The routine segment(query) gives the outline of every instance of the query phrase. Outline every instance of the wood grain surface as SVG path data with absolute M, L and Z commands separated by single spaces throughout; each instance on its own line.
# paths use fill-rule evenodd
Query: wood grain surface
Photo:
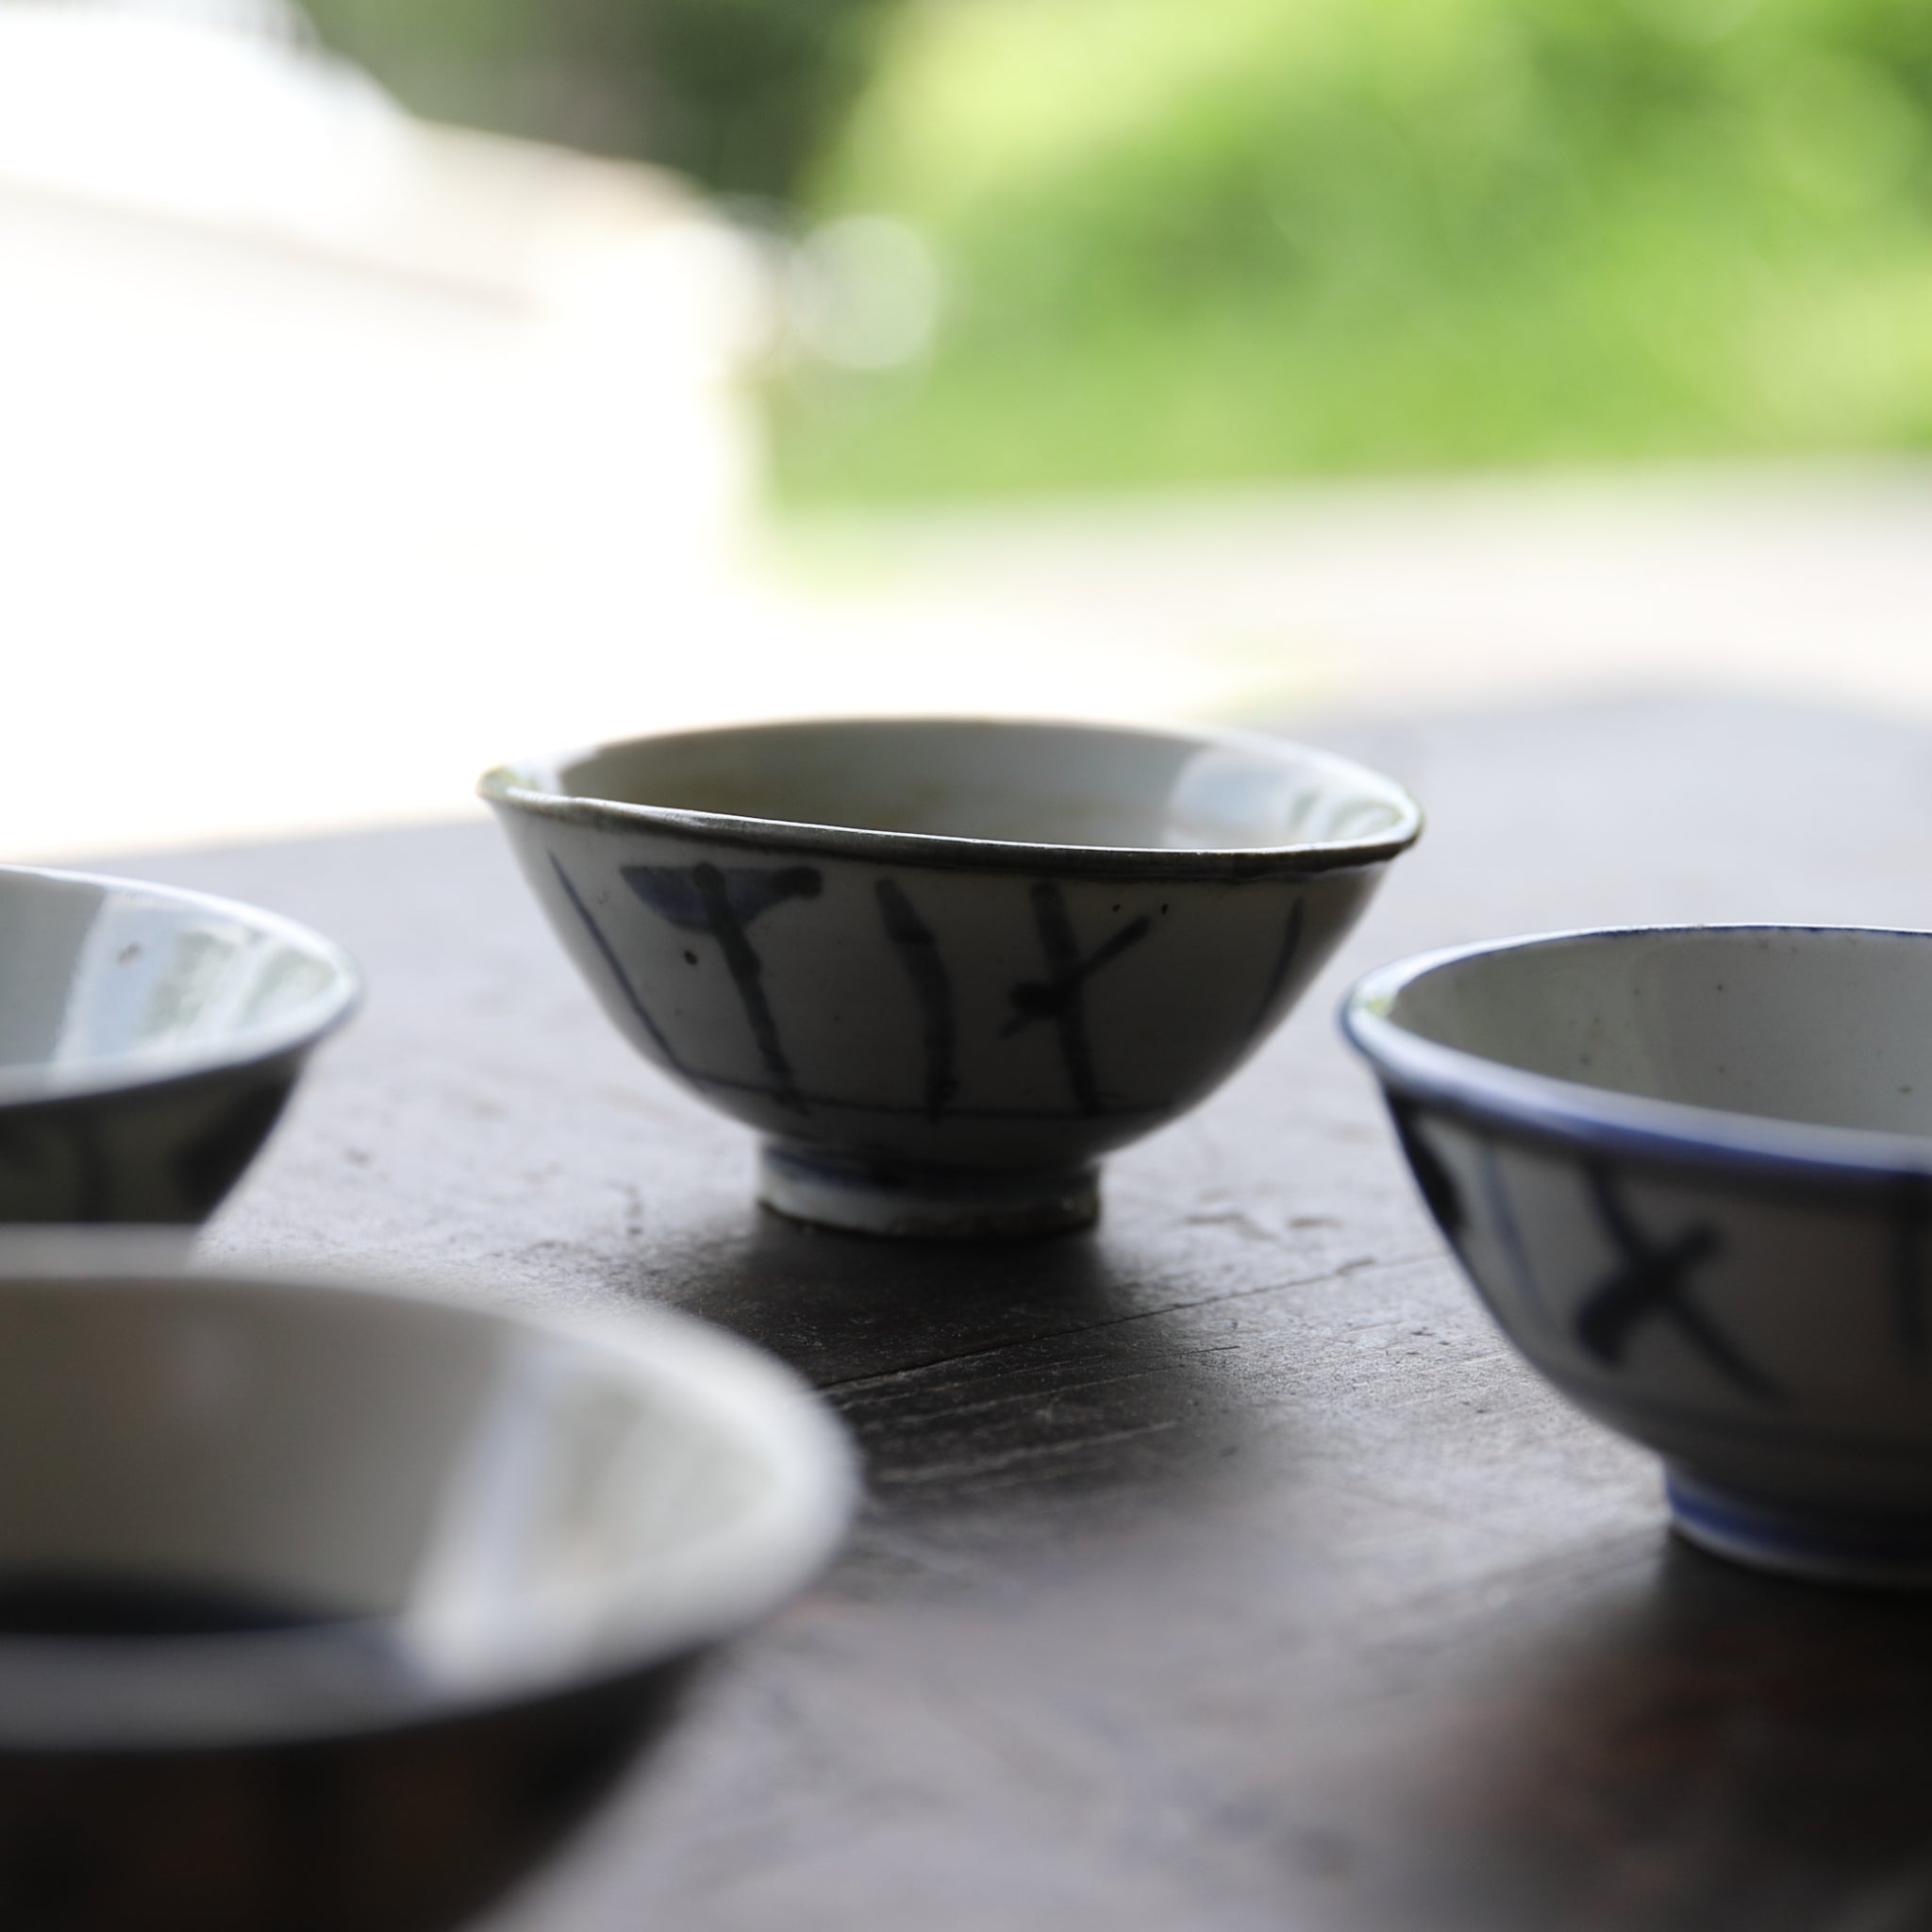
M 1730 918 L 1932 924 L 1932 740 L 1888 721 L 1715 698 L 1297 727 L 1407 781 L 1431 819 L 1341 958 L 1264 1054 L 1191 1118 L 1111 1162 L 1101 1228 L 1029 1246 L 946 1249 L 811 1232 L 751 1206 L 751 1141 L 635 1060 L 591 1004 L 485 824 L 129 860 L 125 871 L 234 893 L 311 921 L 352 948 L 370 975 L 365 1013 L 326 1053 L 207 1247 L 228 1261 L 331 1261 L 487 1288 L 535 1306 L 675 1302 L 768 1344 L 827 1391 L 863 1445 L 869 1499 L 848 1554 L 821 1586 L 724 1659 L 666 1752 L 558 1869 L 493 1921 L 494 1932 L 1073 1932 L 1203 1928 L 1894 1932 L 1932 1924 L 1932 1644 L 1924 1603 L 1766 1580 L 1696 1555 L 1669 1537 L 1652 1462 L 1564 1408 L 1505 1347 L 1421 1213 L 1367 1077 L 1336 1038 L 1334 1006 L 1357 971 L 1424 945 L 1574 924 Z

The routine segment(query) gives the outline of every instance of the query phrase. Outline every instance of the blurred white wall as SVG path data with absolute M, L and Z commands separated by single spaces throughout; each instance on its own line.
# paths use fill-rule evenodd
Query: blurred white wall
M 25 854 L 448 808 L 485 758 L 652 716 L 650 658 L 689 657 L 732 569 L 758 483 L 758 443 L 735 377 L 760 299 L 754 260 L 680 186 L 647 171 L 412 122 L 364 77 L 312 47 L 295 16 L 256 8 L 234 25 L 122 8 L 13 0 L 0 6 L 0 657 L 8 685 L 0 848 Z
M 727 717 L 913 708 L 1123 717 L 1284 716 L 1301 707 L 1430 707 L 1608 689 L 1741 686 L 1932 710 L 1932 470 L 1917 464 L 1394 482 L 1141 502 L 824 520 L 789 531 L 781 569 L 759 525 L 760 446 L 745 380 L 783 319 L 795 347 L 858 370 L 917 351 L 931 302 L 867 296 L 881 267 L 909 290 L 900 241 L 876 223 L 834 224 L 777 266 L 676 182 L 646 170 L 414 123 L 363 75 L 326 56 L 283 0 L 0 0 L 0 857 L 37 858 L 463 812 L 479 769 L 519 753 Z

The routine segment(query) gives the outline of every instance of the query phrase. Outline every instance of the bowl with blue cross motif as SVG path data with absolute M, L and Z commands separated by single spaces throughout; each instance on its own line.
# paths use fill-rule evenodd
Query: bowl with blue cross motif
M 1434 954 L 1372 973 L 1349 996 L 1342 1024 L 1381 1081 L 1401 1146 L 1429 1210 L 1495 1319 L 1532 1365 L 1584 1410 L 1659 1455 L 1674 1528 L 1703 1548 L 1769 1570 L 1835 1581 L 1932 1586 L 1932 932 L 1740 925 L 1604 930 L 1506 941 Z
M 935 1237 L 1040 1233 L 1086 1224 L 1097 1212 L 1099 1158 L 1172 1120 L 1210 1093 L 1272 1032 L 1360 912 L 1390 862 L 1419 835 L 1420 811 L 1398 785 L 1344 758 L 1267 737 L 1086 724 L 928 718 L 794 722 L 679 732 L 502 766 L 480 783 L 545 914 L 616 1027 L 657 1068 L 760 1136 L 759 1199 L 793 1218 L 875 1234 Z

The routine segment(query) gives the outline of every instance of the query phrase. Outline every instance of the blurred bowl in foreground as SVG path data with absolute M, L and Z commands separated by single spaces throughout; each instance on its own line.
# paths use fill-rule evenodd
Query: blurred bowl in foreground
M 360 985 L 353 964 L 334 944 L 294 923 L 246 906 L 177 889 L 30 868 L 0 867 L 0 1222 L 189 1224 L 206 1219 L 238 1179 L 273 1128 L 311 1050 L 353 1011 Z
M 846 1521 L 853 1481 L 841 1432 L 791 1375 L 746 1344 L 670 1314 L 589 1326 L 335 1283 L 162 1274 L 103 1275 L 68 1269 L 0 1276 L 0 1924 L 44 1932 L 179 1925 L 200 1932 L 433 1932 L 460 1924 L 541 1860 L 666 1723 L 694 1658 L 778 1606 L 825 1561 Z
M 1081 1225 L 1098 1213 L 1097 1158 L 1171 1121 L 1208 1094 L 1271 1033 L 1364 907 L 1385 866 L 1419 836 L 1420 811 L 1396 784 L 1341 758 L 1266 737 L 1100 725 L 933 718 L 773 724 L 665 735 L 501 767 L 481 782 L 550 921 L 609 1015 L 644 1057 L 764 1137 L 758 1192 L 766 1205 L 802 1219 L 883 1235 L 966 1236 L 1033 1233 Z
M 1380 1077 L 1405 1152 L 1433 1215 L 1505 1331 L 1539 1371 L 1591 1414 L 1662 1456 L 1675 1527 L 1694 1542 L 1749 1564 L 1831 1580 L 1932 1585 L 1932 932 L 1774 926 L 1602 930 L 1474 946 L 1392 965 L 1363 979 L 1346 1003 L 1344 1027 Z

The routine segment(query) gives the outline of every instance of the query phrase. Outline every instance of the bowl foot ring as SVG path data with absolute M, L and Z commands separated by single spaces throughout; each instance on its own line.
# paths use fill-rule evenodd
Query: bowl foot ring
M 1739 1492 L 1677 1469 L 1666 1470 L 1666 1490 L 1674 1529 L 1688 1541 L 1709 1553 L 1753 1567 L 1819 1582 L 1895 1588 L 1932 1589 L 1932 1516 L 1904 1512 L 1894 1514 L 1843 1509 L 1819 1504 L 1785 1503 Z
M 1002 1172 L 925 1168 L 895 1162 L 867 1162 L 767 1141 L 760 1148 L 758 1197 L 767 1207 L 790 1218 L 824 1226 L 886 1237 L 919 1239 L 973 1239 L 1041 1236 L 1090 1226 L 1099 1214 L 1098 1168 L 1091 1166 L 1040 1171 Z

